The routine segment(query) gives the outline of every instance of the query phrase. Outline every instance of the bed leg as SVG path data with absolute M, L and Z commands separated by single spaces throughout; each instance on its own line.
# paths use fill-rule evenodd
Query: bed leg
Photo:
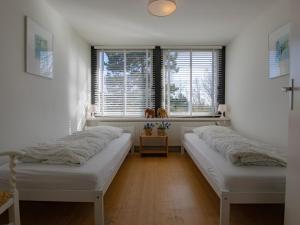
M 9 211 L 9 222 L 15 225 L 20 225 L 20 221 L 19 204 L 19 200 L 18 193 L 15 189 L 14 196 L 14 202 L 13 206 L 10 207 L 8 213 Z
M 104 212 L 103 197 L 103 193 L 101 192 L 97 192 L 96 195 L 96 199 L 94 203 L 94 211 L 95 221 L 95 225 L 104 225 Z
M 220 202 L 220 225 L 230 225 L 230 204 L 229 197 L 227 192 L 222 192 Z
M 181 146 L 181 154 L 184 155 L 184 152 L 185 150 L 183 146 Z
M 130 151 L 131 151 L 131 154 L 134 154 L 135 147 L 134 146 L 133 144 Z

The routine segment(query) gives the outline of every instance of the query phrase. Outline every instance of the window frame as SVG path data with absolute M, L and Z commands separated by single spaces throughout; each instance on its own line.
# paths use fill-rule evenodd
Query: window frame
M 167 111 L 169 116 L 174 118 L 179 117 L 186 117 L 190 118 L 197 117 L 212 117 L 217 115 L 217 101 L 218 95 L 217 91 L 218 87 L 218 75 L 216 71 L 220 69 L 214 67 L 222 65 L 216 65 L 216 56 L 218 49 L 201 48 L 193 49 L 185 48 L 187 49 L 181 48 L 165 48 L 163 53 L 163 57 L 162 61 L 163 65 L 162 79 L 163 87 L 163 96 L 162 98 L 163 106 Z M 166 54 L 171 52 L 187 52 L 189 55 L 189 89 L 187 98 L 188 100 L 188 109 L 187 113 L 181 113 L 175 114 L 171 112 L 170 95 L 170 72 L 166 75 L 166 65 L 165 67 Z M 193 52 L 212 52 L 212 77 L 214 84 L 213 93 L 214 91 L 214 96 L 213 100 L 216 104 L 212 103 L 212 107 L 215 111 L 207 112 L 193 112 Z M 166 83 L 166 76 L 168 81 Z
M 145 104 L 146 108 L 154 106 L 154 90 L 152 90 L 154 86 L 153 77 L 151 77 L 152 73 L 153 63 L 153 54 L 150 49 L 118 49 L 114 48 L 112 49 L 97 49 L 97 65 L 98 89 L 96 91 L 98 95 L 98 102 L 95 101 L 96 106 L 97 110 L 96 115 L 98 117 L 107 117 L 124 118 L 128 117 L 129 118 L 133 117 L 139 118 L 144 116 L 144 110 L 140 111 L 135 115 L 129 115 L 127 107 L 128 100 L 127 95 L 128 78 L 127 67 L 128 66 L 127 61 L 127 52 L 144 52 L 146 55 L 145 61 L 147 66 L 145 67 L 148 71 L 144 74 L 145 76 L 145 87 L 146 85 L 144 100 L 145 98 Z M 124 91 L 122 99 L 123 99 L 122 109 L 122 113 L 119 115 L 106 115 L 105 110 L 105 106 L 104 102 L 105 96 L 105 77 L 104 72 L 105 68 L 104 63 L 104 52 L 110 52 L 123 53 L 124 59 L 123 71 L 124 77 L 123 85 Z M 152 59 L 151 60 L 150 64 L 148 59 Z M 139 113 L 141 115 L 136 115 Z
M 165 86 L 164 81 L 164 72 L 165 68 L 163 62 L 164 53 L 162 53 L 168 49 L 177 50 L 196 50 L 216 50 L 220 51 L 218 57 L 218 64 L 217 78 L 219 83 L 215 85 L 216 102 L 215 107 L 219 104 L 225 104 L 225 64 L 226 46 L 162 46 L 126 46 L 121 47 L 117 46 L 92 46 L 91 49 L 91 98 L 91 104 L 96 106 L 99 110 L 101 108 L 100 93 L 100 82 L 97 80 L 100 76 L 98 51 L 118 51 L 125 50 L 130 51 L 148 50 L 151 54 L 151 67 L 148 71 L 152 81 L 152 87 L 148 89 L 150 91 L 145 93 L 147 95 L 151 95 L 151 100 L 148 96 L 145 103 L 146 107 L 149 106 L 150 108 L 157 109 L 161 107 L 165 107 L 165 95 L 164 90 Z M 196 115 L 169 115 L 170 118 L 206 118 L 219 116 L 217 113 L 199 113 Z M 143 114 L 137 115 L 127 115 L 124 113 L 121 115 L 112 115 L 101 113 L 96 112 L 95 116 L 102 118 L 143 118 Z M 192 105 L 191 99 L 188 105 Z M 192 98 L 192 94 L 190 93 L 190 99 Z M 190 83 L 192 83 L 192 79 L 190 79 Z

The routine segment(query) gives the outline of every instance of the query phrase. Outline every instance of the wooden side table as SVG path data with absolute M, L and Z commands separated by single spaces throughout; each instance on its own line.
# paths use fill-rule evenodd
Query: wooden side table
M 163 154 L 167 156 L 168 156 L 168 137 L 167 135 L 161 136 L 155 135 L 147 136 L 143 134 L 140 137 L 140 154 L 141 156 L 145 154 Z M 145 141 L 154 141 L 156 140 L 161 140 L 163 145 L 161 146 L 154 146 L 156 147 L 160 147 L 157 149 L 151 149 L 145 148 Z

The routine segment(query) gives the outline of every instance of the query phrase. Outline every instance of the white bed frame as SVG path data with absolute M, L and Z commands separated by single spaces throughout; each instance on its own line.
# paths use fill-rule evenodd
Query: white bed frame
M 19 199 L 27 201 L 41 201 L 64 202 L 90 202 L 94 204 L 94 213 L 95 225 L 104 225 L 104 211 L 103 198 L 106 192 L 109 187 L 122 164 L 128 154 L 124 154 L 123 158 L 119 161 L 117 166 L 112 175 L 106 182 L 103 188 L 99 190 L 56 190 L 58 189 L 53 190 L 25 189 L 19 189 Z M 124 132 L 134 134 L 134 127 L 120 127 L 124 129 Z M 127 152 L 131 151 L 133 154 L 133 140 L 131 140 L 131 144 L 129 147 Z
M 220 225 L 230 225 L 230 205 L 233 204 L 283 204 L 285 201 L 285 193 L 279 192 L 233 192 L 225 189 L 221 189 L 206 172 L 200 163 L 196 159 L 193 155 L 189 153 L 189 150 L 184 140 L 184 133 L 191 133 L 194 127 L 181 127 L 182 141 L 181 152 L 183 155 L 185 151 L 187 152 L 210 185 L 216 193 L 220 199 Z

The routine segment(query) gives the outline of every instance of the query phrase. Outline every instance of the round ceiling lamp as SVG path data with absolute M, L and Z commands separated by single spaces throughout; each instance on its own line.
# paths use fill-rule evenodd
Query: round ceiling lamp
M 176 4 L 175 0 L 149 0 L 148 7 L 149 12 L 153 15 L 156 16 L 162 17 L 170 15 L 174 12 L 175 12 L 176 8 Z

